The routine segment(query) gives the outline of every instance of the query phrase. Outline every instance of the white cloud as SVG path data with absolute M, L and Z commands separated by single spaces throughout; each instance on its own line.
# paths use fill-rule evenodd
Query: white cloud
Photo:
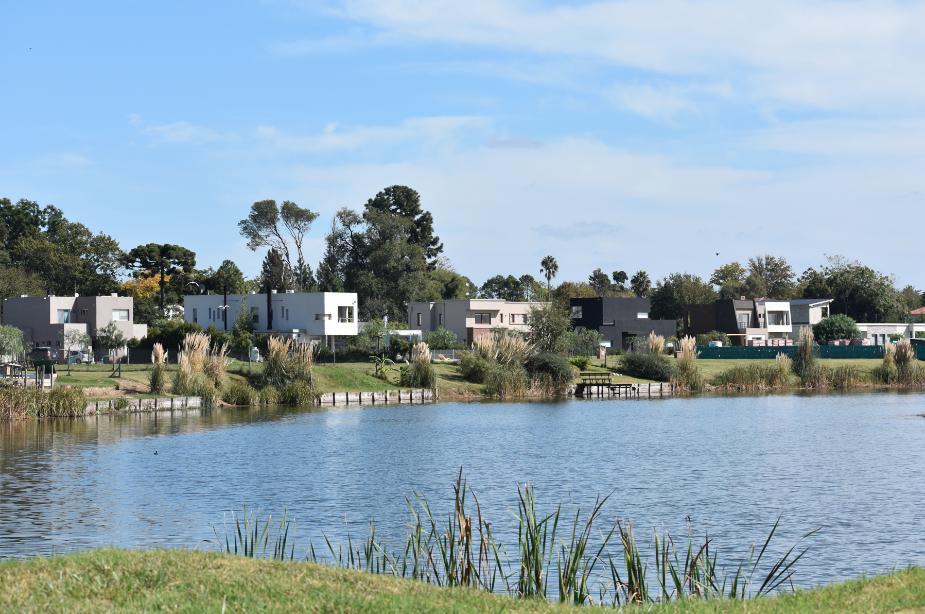
M 909 107 L 925 101 L 925 5 L 921 2 L 787 0 L 771 3 L 748 2 L 661 0 L 626 0 L 550 6 L 520 0 L 461 3 L 449 0 L 344 0 L 342 16 L 376 29 L 394 39 L 431 41 L 496 48 L 538 54 L 579 58 L 666 75 L 697 76 L 732 80 L 752 98 L 829 108 L 899 104 Z
M 130 118 L 130 123 L 138 127 L 141 133 L 151 138 L 154 142 L 166 144 L 199 144 L 235 140 L 236 136 L 232 133 L 225 133 L 184 121 L 180 121 L 159 125 L 145 125 L 139 116 L 132 114 Z
M 308 135 L 290 135 L 272 126 L 257 126 L 256 136 L 264 143 L 277 150 L 290 152 L 315 153 L 357 150 L 385 145 L 412 143 L 436 145 L 452 143 L 471 134 L 484 134 L 489 124 L 485 118 L 469 116 L 437 116 L 411 118 L 393 126 L 356 126 L 343 128 L 336 124 L 329 124 L 319 133 Z
M 758 131 L 750 143 L 758 149 L 823 156 L 830 158 L 854 157 L 875 158 L 899 156 L 906 157 L 913 156 L 925 161 L 925 120 L 919 119 L 826 119 L 821 120 L 793 122 Z

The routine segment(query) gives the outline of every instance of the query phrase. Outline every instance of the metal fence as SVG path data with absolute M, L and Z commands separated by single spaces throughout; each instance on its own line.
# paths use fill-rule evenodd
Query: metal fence
M 431 357 L 432 361 L 452 361 L 459 360 L 460 354 L 463 350 L 447 349 L 441 349 L 439 350 L 431 350 Z

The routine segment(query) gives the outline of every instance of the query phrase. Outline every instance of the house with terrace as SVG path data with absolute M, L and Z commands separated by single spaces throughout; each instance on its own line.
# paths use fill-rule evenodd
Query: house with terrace
M 68 339 L 72 338 L 71 331 L 83 333 L 95 342 L 99 330 L 112 324 L 122 334 L 126 341 L 143 338 L 147 333 L 147 325 L 134 323 L 134 309 L 133 298 L 114 294 L 107 296 L 23 296 L 3 299 L 3 323 L 16 327 L 23 331 L 24 342 L 32 347 L 45 347 L 50 349 L 50 353 L 57 358 L 63 358 L 63 353 L 85 349 L 69 346 Z
M 454 333 L 461 342 L 471 344 L 479 337 L 489 334 L 492 328 L 501 328 L 525 333 L 529 330 L 528 323 L 531 309 L 544 305 L 546 303 L 508 301 L 501 299 L 453 299 L 427 302 L 411 302 L 408 307 L 408 321 L 411 328 L 420 330 L 425 334 L 442 326 Z
M 240 316 L 250 320 L 253 330 L 258 333 L 271 333 L 292 338 L 296 342 L 303 343 L 318 342 L 333 348 L 337 338 L 358 335 L 358 298 L 356 293 L 344 292 L 272 292 L 263 294 L 220 294 L 188 295 L 184 297 L 183 317 L 187 321 L 207 328 L 211 326 L 219 330 L 231 330 Z

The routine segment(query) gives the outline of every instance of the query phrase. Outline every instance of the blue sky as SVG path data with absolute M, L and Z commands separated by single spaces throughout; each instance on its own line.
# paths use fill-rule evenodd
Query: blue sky
M 0 195 L 56 204 L 71 217 L 116 237 L 127 248 L 143 242 L 175 242 L 195 250 L 203 267 L 231 258 L 254 275 L 262 256 L 248 251 L 235 226 L 253 200 L 289 199 L 320 212 L 309 248 L 316 262 L 332 213 L 344 205 L 358 208 L 380 188 L 399 182 L 418 188 L 456 269 L 479 283 L 494 273 L 538 273 L 542 255 L 556 255 L 563 279 L 584 279 L 592 269 L 647 269 L 653 277 L 684 270 L 706 276 L 721 263 L 764 253 L 786 256 L 799 272 L 836 254 L 861 260 L 918 287 L 925 286 L 920 247 L 925 206 L 925 2 L 739 2 L 651 0 L 546 3 L 537 1 L 467 2 L 380 0 L 191 3 L 163 1 L 155 3 L 7 2 L 0 4 L 0 84 Z

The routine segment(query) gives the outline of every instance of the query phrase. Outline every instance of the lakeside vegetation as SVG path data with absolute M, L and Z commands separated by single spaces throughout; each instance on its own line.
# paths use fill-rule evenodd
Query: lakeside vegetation
M 418 582 L 307 563 L 288 563 L 251 559 L 197 551 L 171 550 L 138 551 L 107 549 L 74 554 L 0 562 L 0 610 L 23 612 L 136 612 L 140 611 L 209 612 L 302 612 L 332 611 L 353 612 L 444 612 L 477 613 L 524 612 L 538 613 L 583 612 L 587 609 L 535 600 L 516 600 L 462 588 L 440 588 Z M 779 614 L 899 612 L 916 612 L 925 607 L 925 569 L 914 568 L 879 577 L 854 580 L 817 589 L 746 601 L 683 601 L 660 606 L 636 606 L 629 610 L 664 614 Z

